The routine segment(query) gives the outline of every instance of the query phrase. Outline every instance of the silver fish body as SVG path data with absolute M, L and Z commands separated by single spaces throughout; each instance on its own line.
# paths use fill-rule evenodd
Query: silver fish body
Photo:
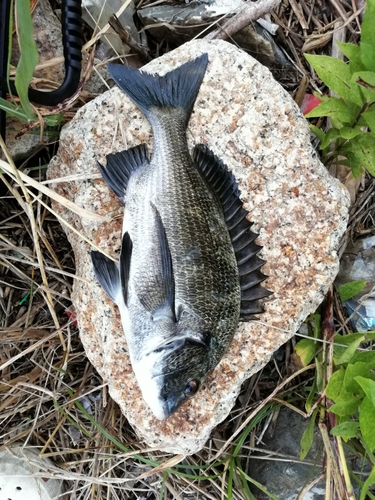
M 223 164 L 204 145 L 196 148 L 193 160 L 189 154 L 186 137 L 187 123 L 208 63 L 206 54 L 161 77 L 149 75 L 133 69 L 111 65 L 110 70 L 115 81 L 135 102 L 147 116 L 154 130 L 154 147 L 151 162 L 148 158 L 147 148 L 143 145 L 107 157 L 107 167 L 100 166 L 104 179 L 126 206 L 123 241 L 119 263 L 117 267 L 101 254 L 92 252 L 95 273 L 104 288 L 119 307 L 133 368 L 144 398 L 158 419 L 166 419 L 188 398 L 195 394 L 206 377 L 219 362 L 229 345 L 239 321 L 244 302 L 241 281 L 241 270 L 228 223 L 228 210 L 234 225 L 234 236 L 237 240 L 238 254 L 252 248 L 252 253 L 246 261 L 246 285 L 250 292 L 250 315 L 261 310 L 258 300 L 269 293 L 258 284 L 265 278 L 259 269 L 264 262 L 255 255 L 261 248 L 254 243 L 256 234 L 251 232 L 238 196 L 237 186 Z M 229 194 L 227 211 L 221 201 Z M 210 183 L 209 174 L 215 181 Z

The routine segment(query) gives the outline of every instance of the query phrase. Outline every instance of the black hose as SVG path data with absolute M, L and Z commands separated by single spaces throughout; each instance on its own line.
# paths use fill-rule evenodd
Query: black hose
M 28 93 L 30 101 L 47 106 L 55 106 L 73 95 L 77 89 L 80 81 L 82 54 L 82 11 L 81 0 L 62 0 L 62 31 L 63 45 L 65 64 L 65 77 L 61 86 L 56 90 L 45 92 L 30 88 Z
M 30 88 L 28 94 L 30 101 L 47 106 L 55 106 L 73 95 L 77 90 L 80 80 L 82 56 L 82 9 L 81 0 L 62 0 L 62 29 L 63 49 L 65 65 L 65 77 L 61 86 L 55 90 L 46 92 Z M 3 12 L 8 4 L 10 4 L 9 0 L 0 0 L 1 4 L 1 25 L 5 25 L 9 26 L 9 17 Z M 3 40 L 3 30 L 1 27 L 0 42 L 5 44 L 0 47 L 8 48 L 8 38 Z M 3 93 L 6 80 L 6 66 L 5 67 L 5 73 L 0 75 L 1 78 Z M 10 85 L 12 93 L 17 95 L 17 91 L 12 81 Z M 0 50 L 3 54 L 7 65 L 7 50 Z

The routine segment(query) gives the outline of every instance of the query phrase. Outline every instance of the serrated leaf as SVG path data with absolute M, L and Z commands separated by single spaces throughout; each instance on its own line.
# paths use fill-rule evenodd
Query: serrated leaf
M 18 30 L 17 30 L 20 53 L 20 58 L 16 69 L 15 84 L 22 107 L 29 119 L 37 119 L 35 114 L 28 98 L 28 89 L 35 67 L 38 62 L 38 54 L 35 41 L 33 35 L 33 26 L 30 5 L 30 0 L 17 0 L 15 3 L 15 14 L 17 21 Z
M 316 136 L 319 140 L 321 143 L 324 139 L 326 134 L 319 128 L 312 124 L 310 124 L 310 128 L 312 131 Z
M 372 0 L 368 0 L 366 3 L 366 8 L 364 16 L 361 27 L 361 38 L 360 43 L 361 55 L 361 59 L 365 67 L 370 71 L 375 71 L 375 32 L 374 28 L 375 8 L 375 2 Z
M 331 97 L 325 100 L 319 105 L 307 114 L 305 118 L 312 118 L 316 117 L 327 116 L 335 118 L 341 122 L 349 125 L 353 123 L 356 117 L 357 113 L 354 114 L 343 100 L 335 97 Z
M 345 100 L 351 101 L 361 108 L 363 102 L 358 86 L 351 81 L 351 72 L 348 65 L 339 59 L 328 56 L 320 56 L 308 54 L 305 54 L 305 57 L 317 73 L 319 77 L 328 87 Z
M 361 91 L 364 96 L 365 100 L 370 104 L 375 102 L 375 88 L 371 88 L 370 86 L 375 87 L 375 73 L 370 71 L 361 71 L 355 72 L 352 76 L 352 81 L 356 83 L 360 87 Z M 370 85 L 366 87 L 366 83 Z
M 362 62 L 361 57 L 361 50 L 359 46 L 351 43 L 346 43 L 336 42 L 342 52 L 349 61 L 349 66 L 351 73 L 364 70 L 365 68 Z
M 353 128 L 351 127 L 343 127 L 340 129 L 339 130 L 340 136 L 345 139 L 348 140 L 352 139 L 361 133 L 363 133 L 361 129 L 361 127 L 357 126 Z
M 375 133 L 375 108 L 374 106 L 362 113 L 362 117 L 365 121 L 366 123 L 373 133 Z
M 375 407 L 369 398 L 365 397 L 362 402 L 360 406 L 359 419 L 360 428 L 363 438 L 371 452 L 375 449 L 375 434 L 374 430 L 375 414 Z
M 317 413 L 319 409 L 317 408 L 316 408 L 313 413 L 308 424 L 308 425 L 302 435 L 300 445 L 300 460 L 304 460 L 313 443 L 314 433 L 315 421 Z
M 363 290 L 367 283 L 368 282 L 363 280 L 359 280 L 357 281 L 353 281 L 345 284 L 338 287 L 338 291 L 340 298 L 342 302 L 349 300 Z
M 339 397 L 343 384 L 343 382 L 345 374 L 345 370 L 341 367 L 340 369 L 333 373 L 330 378 L 326 388 L 326 396 L 333 401 L 336 401 Z
M 330 434 L 335 436 L 339 436 L 345 439 L 355 438 L 357 435 L 359 428 L 359 422 L 352 422 L 348 421 L 334 427 L 330 432 Z
M 22 120 L 28 122 L 28 117 L 26 113 L 25 113 L 23 109 L 15 104 L 11 103 L 6 100 L 2 98 L 0 98 L 0 109 L 4 110 L 6 113 Z
M 361 386 L 366 395 L 371 401 L 374 406 L 375 406 L 375 381 L 361 376 L 357 376 L 355 379 L 357 383 Z M 374 426 L 375 424 L 375 414 L 374 416 Z
M 336 365 L 340 365 L 351 361 L 358 347 L 365 338 L 364 334 L 355 333 L 344 336 L 338 335 L 340 334 L 335 335 L 335 343 L 348 345 L 346 347 L 338 346 L 334 345 L 334 354 L 333 358 Z
M 295 351 L 296 353 L 299 357 L 303 366 L 307 366 L 311 361 L 314 358 L 316 350 L 316 344 L 313 340 L 305 339 L 301 339 L 295 346 Z

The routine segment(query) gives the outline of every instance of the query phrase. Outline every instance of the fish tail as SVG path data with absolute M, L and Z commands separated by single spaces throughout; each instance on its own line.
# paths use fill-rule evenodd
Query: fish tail
M 155 74 L 150 74 L 131 67 L 127 67 L 123 65 L 113 64 L 108 65 L 109 72 L 116 83 L 134 102 L 143 112 L 148 119 L 152 118 L 154 108 L 179 108 L 184 110 L 186 115 L 186 120 L 190 119 L 189 118 L 208 64 L 208 55 L 204 54 L 199 57 L 182 65 L 162 76 Z

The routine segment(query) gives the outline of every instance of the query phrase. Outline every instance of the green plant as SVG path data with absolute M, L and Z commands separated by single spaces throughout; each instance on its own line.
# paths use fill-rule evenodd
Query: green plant
M 322 151 L 322 161 L 327 166 L 333 163 L 345 165 L 350 167 L 354 176 L 357 177 L 365 170 L 375 177 L 375 31 L 373 27 L 373 21 L 375 17 L 375 0 L 368 0 L 361 30 L 361 40 L 359 46 L 349 43 L 338 43 L 340 49 L 347 59 L 348 63 L 338 59 L 327 56 L 311 55 L 305 55 L 308 62 L 315 70 L 319 77 L 338 97 L 316 95 L 323 102 L 307 114 L 306 118 L 321 117 L 330 117 L 332 127 L 325 133 L 315 125 L 310 126 L 321 142 L 320 147 Z
M 375 340 L 375 332 L 357 333 L 351 333 L 346 335 L 334 334 L 331 360 L 323 359 L 321 344 L 315 340 L 321 337 L 321 318 L 318 313 L 309 318 L 312 339 L 303 339 L 296 344 L 295 350 L 303 365 L 307 365 L 315 356 L 317 369 L 315 379 L 305 406 L 308 413 L 312 413 L 311 421 L 301 440 L 301 458 L 305 457 L 312 444 L 314 425 L 319 408 L 321 412 L 320 418 L 326 414 L 331 425 L 330 434 L 348 443 L 354 440 L 359 443 L 359 447 L 362 451 L 362 458 L 370 463 L 373 469 L 367 480 L 363 484 L 356 476 L 352 476 L 361 487 L 361 493 L 360 500 L 364 500 L 368 494 L 369 498 L 375 498 L 368 490 L 371 485 L 375 484 L 375 434 L 374 430 L 375 414 L 375 351 L 370 348 L 363 348 L 367 344 Z M 367 282 L 361 281 L 344 284 L 338 289 L 341 300 L 348 300 L 361 291 Z M 333 370 L 331 376 L 324 376 L 329 370 Z M 322 395 L 326 395 L 325 406 L 323 404 Z M 315 398 L 318 403 L 311 403 Z
M 27 122 L 39 122 L 41 118 L 36 112 L 29 100 L 28 93 L 28 88 L 33 76 L 34 71 L 39 59 L 36 44 L 34 38 L 34 32 L 31 12 L 30 7 L 30 0 L 18 0 L 12 3 L 11 13 L 14 11 L 14 16 L 17 35 L 20 53 L 20 58 L 15 71 L 15 79 L 14 83 L 18 94 L 20 103 L 14 102 L 9 102 L 5 99 L 0 97 L 0 108 L 10 115 Z M 43 118 L 46 125 L 53 127 L 60 125 L 63 118 L 62 113 L 52 114 L 48 111 Z M 8 61 L 11 57 L 13 22 L 13 15 L 11 14 L 9 21 L 9 40 Z M 7 80 L 9 83 L 9 77 L 10 69 L 8 65 Z

